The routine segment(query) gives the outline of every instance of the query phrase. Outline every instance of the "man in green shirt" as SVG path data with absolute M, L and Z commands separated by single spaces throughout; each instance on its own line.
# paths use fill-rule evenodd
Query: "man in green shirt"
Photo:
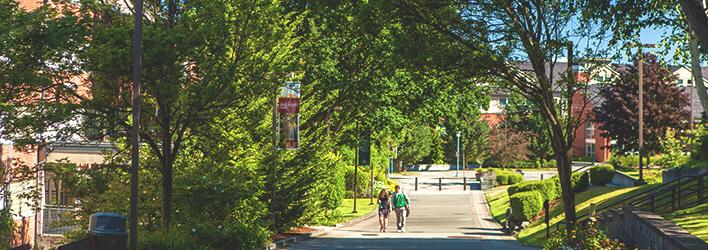
M 392 196 L 393 198 L 393 204 L 394 210 L 396 214 L 397 226 L 397 232 L 405 232 L 405 226 L 407 214 L 410 206 L 410 201 L 407 195 L 402 191 L 400 186 L 396 185 L 395 187 L 395 191 Z

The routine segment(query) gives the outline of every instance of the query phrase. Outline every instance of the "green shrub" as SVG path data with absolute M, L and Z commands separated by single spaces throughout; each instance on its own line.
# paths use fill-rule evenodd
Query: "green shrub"
M 591 223 L 591 224 L 574 229 L 569 232 L 565 230 L 557 230 L 552 233 L 550 238 L 546 242 L 543 249 L 549 250 L 564 249 L 596 249 L 619 250 L 625 249 L 625 245 L 619 241 L 611 239 L 601 230 L 599 230 L 597 225 Z
M 525 180 L 522 174 L 518 173 L 511 173 L 509 176 L 509 184 L 514 184 L 519 183 Z
M 504 172 L 500 172 L 502 173 L 497 173 L 496 180 L 499 184 L 500 185 L 508 185 L 509 183 L 509 174 Z
M 358 177 L 357 184 L 357 197 L 361 198 L 362 197 L 368 197 L 370 192 L 370 172 L 365 168 L 359 166 L 357 173 Z M 354 182 L 354 166 L 348 166 L 345 173 L 346 189 L 346 198 L 353 198 Z
M 551 160 L 546 161 L 544 165 L 545 168 L 555 168 L 557 167 L 557 163 L 555 159 L 551 159 Z
M 517 193 L 532 191 L 538 191 L 542 195 L 543 199 L 548 200 L 552 200 L 559 197 L 560 193 L 558 193 L 554 182 L 551 178 L 546 180 L 525 181 L 516 184 L 512 186 L 507 189 L 507 193 L 511 196 Z
M 589 175 L 587 171 L 583 171 L 585 172 L 577 172 L 572 174 L 571 177 L 571 185 L 574 192 L 577 193 L 587 190 L 589 186 Z
M 12 246 L 10 244 L 12 240 L 14 224 L 10 210 L 11 209 L 6 209 L 8 208 L 0 210 L 0 249 L 8 249 Z
M 512 209 L 512 215 L 514 219 L 519 220 L 529 221 L 539 213 L 542 209 L 543 202 L 543 198 L 540 192 L 536 191 L 528 191 L 526 192 L 520 192 L 510 196 L 510 205 Z
M 615 171 L 613 166 L 609 165 L 600 165 L 598 166 L 592 167 L 589 171 L 591 183 L 594 185 L 600 186 L 604 186 L 605 185 L 611 181 L 614 175 Z
M 609 164 L 613 166 L 616 169 L 628 169 L 633 168 L 639 165 L 639 159 L 637 155 L 631 155 L 623 156 L 619 155 L 615 155 L 609 160 Z
M 163 250 L 181 250 L 200 249 L 205 250 L 214 248 L 201 242 L 197 241 L 196 237 L 182 230 L 174 229 L 167 231 L 162 230 L 158 231 L 142 232 L 140 234 L 138 245 L 138 249 Z

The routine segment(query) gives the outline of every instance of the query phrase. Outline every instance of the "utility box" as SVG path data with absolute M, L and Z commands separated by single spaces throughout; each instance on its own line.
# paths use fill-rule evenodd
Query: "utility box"
M 126 226 L 126 217 L 121 215 L 117 213 L 103 212 L 98 212 L 100 213 L 95 213 L 90 216 L 88 233 L 89 235 L 104 236 L 127 236 Z

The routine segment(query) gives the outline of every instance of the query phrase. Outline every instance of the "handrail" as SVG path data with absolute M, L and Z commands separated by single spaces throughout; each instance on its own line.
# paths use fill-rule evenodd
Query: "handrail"
M 657 197 L 661 198 L 666 198 L 671 197 L 671 190 L 686 184 L 690 184 L 695 180 L 697 184 L 699 178 L 704 178 L 708 176 L 708 172 L 699 175 L 683 176 L 669 182 L 661 184 L 654 188 L 646 190 L 634 195 L 597 208 L 595 211 L 598 213 L 624 203 L 632 205 L 637 205 L 649 201 L 653 198 L 655 201 Z M 685 191 L 689 191 L 691 187 L 685 189 L 681 189 L 677 198 L 670 198 L 670 202 L 666 202 L 664 205 L 670 204 L 676 199 L 683 198 L 680 196 L 688 196 L 699 192 L 697 185 L 696 187 L 692 189 L 696 191 L 694 192 L 685 193 Z M 578 221 L 582 221 L 586 220 L 590 213 L 586 213 L 575 218 Z M 664 197 L 660 196 L 666 194 Z

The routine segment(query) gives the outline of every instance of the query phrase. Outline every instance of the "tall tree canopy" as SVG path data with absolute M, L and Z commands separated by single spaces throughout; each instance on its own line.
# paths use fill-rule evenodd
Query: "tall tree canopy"
M 399 14 L 404 17 L 404 24 L 413 29 L 430 30 L 462 46 L 467 59 L 471 59 L 476 63 L 474 69 L 486 76 L 495 77 L 502 87 L 518 93 L 533 103 L 546 121 L 546 128 L 549 132 L 563 192 L 563 202 L 566 220 L 572 225 L 576 219 L 574 194 L 570 183 L 572 147 L 574 132 L 583 122 L 573 117 L 585 117 L 571 112 L 572 96 L 577 93 L 584 94 L 588 92 L 583 84 L 575 81 L 570 67 L 567 74 L 559 76 L 555 70 L 555 62 L 562 56 L 572 57 L 574 53 L 566 50 L 570 36 L 590 40 L 597 32 L 584 22 L 575 22 L 580 15 L 580 9 L 577 1 L 433 1 L 406 0 L 399 4 Z M 519 68 L 518 60 L 529 61 L 530 70 L 523 70 Z M 560 89 L 562 102 L 556 102 L 554 94 Z M 446 62 L 450 65 L 456 65 L 460 60 L 452 58 Z

